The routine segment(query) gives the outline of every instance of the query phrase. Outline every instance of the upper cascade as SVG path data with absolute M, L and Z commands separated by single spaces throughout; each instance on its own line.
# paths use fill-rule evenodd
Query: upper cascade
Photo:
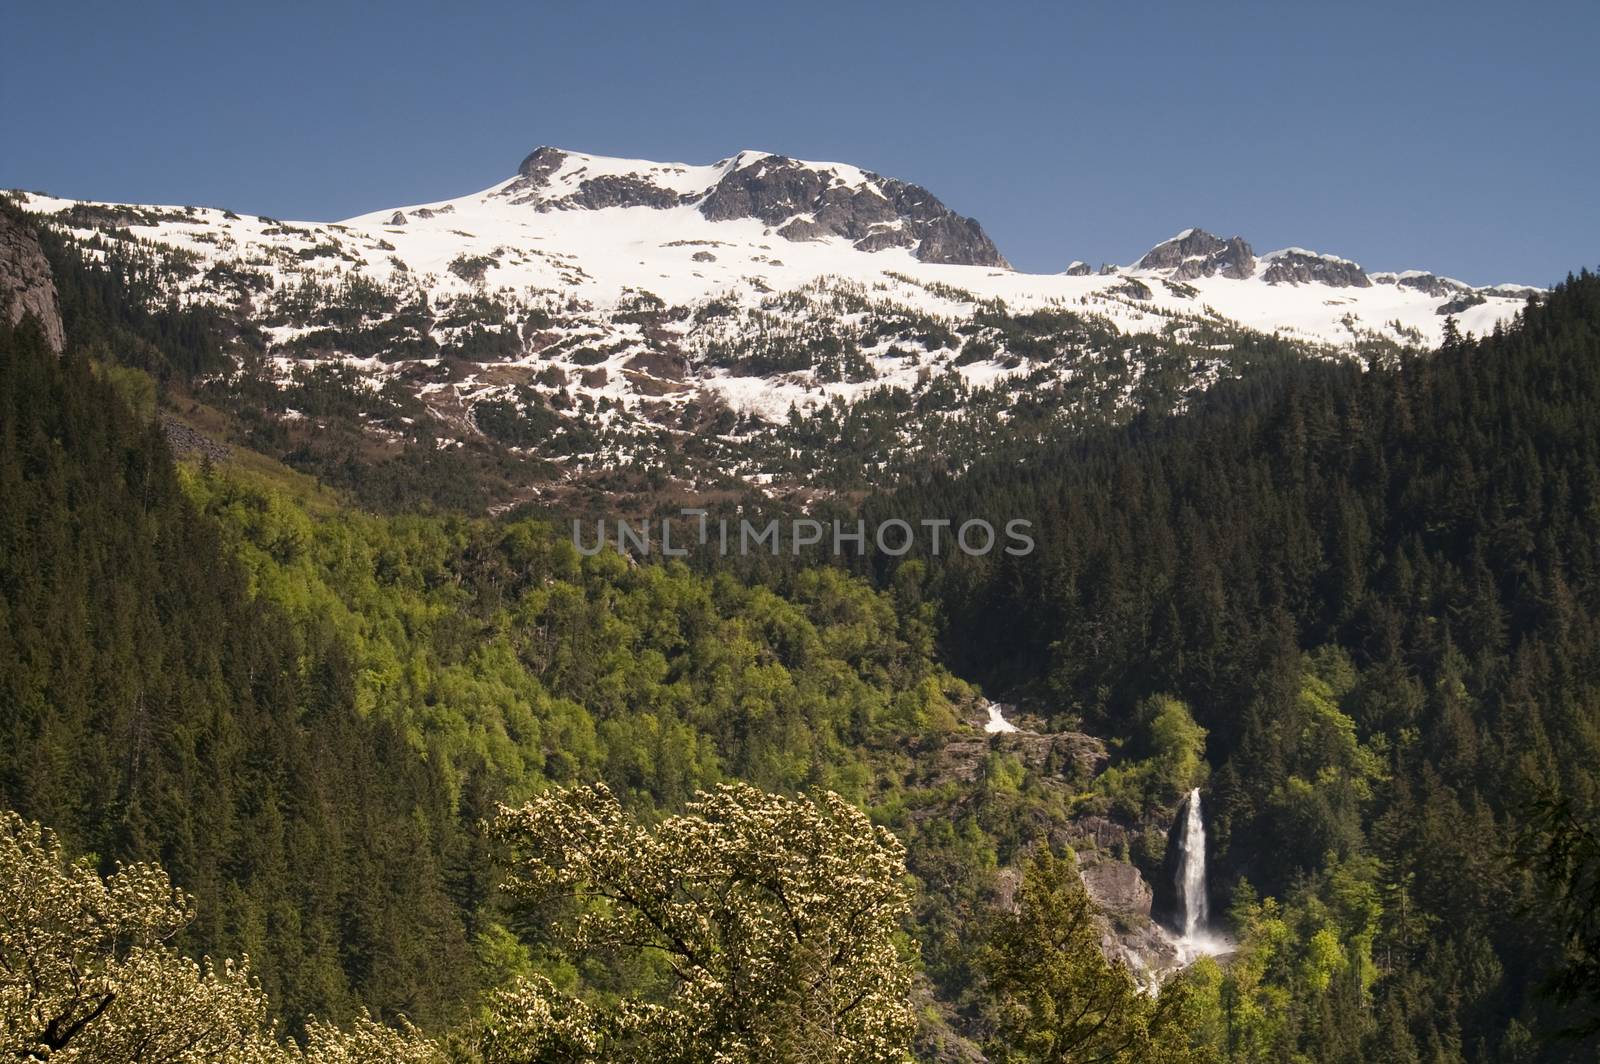
M 544 146 L 524 158 L 515 177 L 495 194 L 540 210 L 597 210 L 614 207 L 694 208 L 710 221 L 755 219 L 792 242 L 841 237 L 863 252 L 906 247 L 922 262 L 1010 267 L 976 220 L 957 215 L 924 188 L 844 164 L 808 162 L 766 152 L 744 151 L 713 164 L 696 166 L 592 156 Z

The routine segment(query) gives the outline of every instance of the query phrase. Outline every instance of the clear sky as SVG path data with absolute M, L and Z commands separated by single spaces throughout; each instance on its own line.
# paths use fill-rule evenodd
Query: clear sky
M 293 219 L 320 220 L 473 192 L 505 177 L 538 144 L 656 160 L 708 162 L 748 147 L 851 163 L 925 185 L 954 209 L 976 217 L 1017 267 L 1057 271 L 1073 260 L 1129 262 L 1154 243 L 1191 224 L 1248 239 L 1260 251 L 1291 244 L 1346 255 L 1373 269 L 1423 267 L 1471 281 L 1548 283 L 1600 257 L 1600 3 L 1270 3 L 976 4 L 568 2 L 450 5 L 401 0 L 390 4 L 9 3 L 0 15 L 0 185 L 93 199 L 211 205 Z

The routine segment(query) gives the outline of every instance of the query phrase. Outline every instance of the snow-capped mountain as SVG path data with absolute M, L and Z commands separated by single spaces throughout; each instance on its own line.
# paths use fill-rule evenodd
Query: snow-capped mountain
M 1475 288 L 1421 271 L 1369 274 L 1352 261 L 1293 247 L 1258 255 L 1246 241 L 1189 229 L 1157 245 L 1136 263 L 1044 275 L 1013 270 L 977 222 L 954 213 L 924 188 L 853 167 L 747 150 L 706 166 L 617 159 L 540 147 L 500 184 L 458 199 L 379 210 L 338 223 L 285 222 L 210 208 L 98 204 L 14 192 L 19 205 L 100 258 L 137 253 L 159 260 L 164 298 L 218 305 L 247 325 L 239 334 L 283 387 L 282 420 L 316 419 L 295 405 L 296 382 L 336 367 L 374 394 L 391 382 L 420 399 L 424 410 L 364 412 L 371 433 L 414 436 L 420 412 L 433 442 L 459 444 L 477 436 L 558 461 L 564 478 L 623 459 L 657 461 L 686 436 L 725 445 L 711 465 L 754 481 L 783 480 L 806 463 L 782 434 L 827 409 L 831 434 L 852 409 L 896 392 L 922 405 L 924 419 L 1009 421 L 1017 403 L 1054 395 L 1062 416 L 1144 402 L 1158 368 L 1170 401 L 1237 370 L 1244 336 L 1267 337 L 1322 355 L 1434 343 L 1452 315 L 1462 331 L 1484 331 L 1512 315 L 1535 290 L 1518 286 Z M 881 433 L 859 458 L 868 472 L 940 434 L 927 426 Z

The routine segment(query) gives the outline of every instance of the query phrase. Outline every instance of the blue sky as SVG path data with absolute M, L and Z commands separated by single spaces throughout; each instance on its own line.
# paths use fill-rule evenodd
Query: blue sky
M 6 64 L 0 68 L 0 184 L 84 198 L 214 205 L 287 218 L 323 220 L 474 191 L 507 176 L 527 150 L 544 143 L 605 154 L 705 163 L 748 147 L 856 164 L 925 185 L 954 209 L 978 218 L 1016 266 L 1057 271 L 1072 259 L 1123 262 L 1190 224 L 1248 238 L 1259 251 L 1294 244 L 1354 257 L 1371 269 L 1426 267 L 1474 282 L 1549 282 L 1600 259 L 1599 3 L 1495 4 L 791 4 L 540 3 L 452 5 L 402 1 L 390 4 L 12 4 L 4 15 Z

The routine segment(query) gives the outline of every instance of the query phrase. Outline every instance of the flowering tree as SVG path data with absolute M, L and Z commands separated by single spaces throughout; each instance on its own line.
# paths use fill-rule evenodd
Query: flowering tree
M 671 987 L 660 999 L 594 1003 L 559 994 L 547 981 L 526 982 L 498 996 L 483 1044 L 488 1060 L 706 1062 L 729 1064 L 813 1061 L 846 1064 L 906 1061 L 913 1020 L 909 997 L 912 966 L 898 923 L 907 910 L 903 849 L 892 836 L 836 795 L 793 800 L 734 783 L 697 796 L 686 812 L 647 830 L 630 819 L 604 785 L 551 791 L 519 809 L 502 809 L 495 831 L 512 852 L 510 891 L 530 900 L 570 899 L 583 914 L 568 930 L 573 950 L 639 950 L 660 954 L 671 968 Z
M 212 1061 L 242 1064 L 424 1064 L 441 1059 L 437 1048 L 408 1028 L 396 1032 L 363 1016 L 348 1030 L 312 1022 L 304 1048 L 276 1040 L 265 995 L 243 961 L 199 964 L 177 953 L 169 943 L 193 916 L 191 902 L 157 865 L 132 864 L 103 880 L 86 861 L 67 862 L 56 837 L 9 811 L 0 811 L 0 1058 L 70 1064 L 195 1064 Z
M 84 1061 L 237 1059 L 243 1061 L 268 1059 L 277 1047 L 259 1034 L 266 1027 L 266 1001 L 244 965 L 200 966 L 175 954 L 167 943 L 193 916 L 189 903 L 157 866 L 129 865 L 104 881 L 85 862 L 66 863 L 55 837 L 8 811 L 0 814 L 0 1057 Z

